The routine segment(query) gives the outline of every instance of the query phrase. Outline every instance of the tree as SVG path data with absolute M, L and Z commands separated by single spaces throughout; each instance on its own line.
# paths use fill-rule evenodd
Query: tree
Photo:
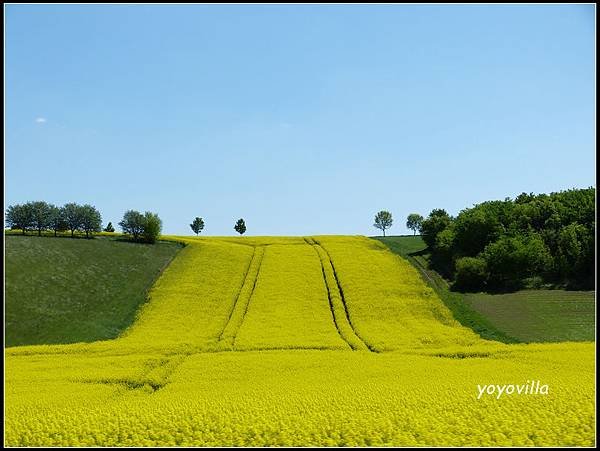
M 512 214 L 513 206 L 512 202 L 502 201 L 490 201 L 478 205 L 473 208 L 462 210 L 453 222 L 456 237 L 455 242 L 455 250 L 462 256 L 477 256 L 490 243 L 498 239 L 503 233 L 512 220 Z
M 109 222 L 107 226 L 105 227 L 104 232 L 111 232 L 111 233 L 115 231 L 114 226 L 113 228 L 112 222 Z
M 414 234 L 415 236 L 418 229 L 420 232 L 421 225 L 423 221 L 424 218 L 419 214 L 415 213 L 412 213 L 408 215 L 406 224 L 407 228 L 413 230 Z
M 514 289 L 523 286 L 539 286 L 543 283 L 566 285 L 576 289 L 593 289 L 595 285 L 595 211 L 596 191 L 593 187 L 544 194 L 522 193 L 513 199 L 486 201 L 462 210 L 454 219 L 444 209 L 434 209 L 422 223 L 420 229 L 422 238 L 428 247 L 430 267 L 436 270 L 449 279 L 455 279 L 455 287 L 473 288 L 482 286 L 476 281 L 483 278 L 484 268 L 487 273 L 485 287 L 493 289 Z
M 75 203 L 68 203 L 63 206 L 62 211 L 62 215 L 64 220 L 66 224 L 66 229 L 71 231 L 71 236 L 73 237 L 75 231 L 80 229 L 82 225 L 81 209 L 79 205 Z
M 145 220 L 144 215 L 137 211 L 129 210 L 124 213 L 123 220 L 119 222 L 119 226 L 123 229 L 123 233 L 133 236 L 133 240 L 137 241 L 139 237 L 144 231 L 144 224 Z
M 421 234 L 423 239 L 429 248 L 433 250 L 435 246 L 437 235 L 448 227 L 451 223 L 452 219 L 444 209 L 433 209 L 430 213 L 427 219 L 423 220 L 421 227 Z
M 487 246 L 481 254 L 489 270 L 489 284 L 495 288 L 519 288 L 522 284 L 524 278 L 530 277 L 540 274 L 544 274 L 553 264 L 552 258 L 540 235 L 534 232 L 525 235 L 518 235 L 513 237 L 505 236 Z
M 452 224 L 437 234 L 436 237 L 435 245 L 431 254 L 430 261 L 433 267 L 444 276 L 451 278 L 453 273 L 454 253 L 454 247 L 455 235 Z
M 101 216 L 98 210 L 93 206 L 87 204 L 79 207 L 80 222 L 80 227 L 86 234 L 86 238 L 90 238 L 90 233 L 97 232 L 101 232 L 101 222 L 102 224 Z
M 60 232 L 68 230 L 68 226 L 64 218 L 62 209 L 54 205 L 50 205 L 50 211 L 51 209 L 50 218 L 50 229 L 54 231 L 54 235 L 56 238 L 58 232 Z
M 582 279 L 589 274 L 593 274 L 594 262 L 594 240 L 593 231 L 589 231 L 585 226 L 577 223 L 573 223 L 560 229 L 558 236 L 558 246 L 557 265 L 560 276 L 565 278 Z
M 243 235 L 244 234 L 246 230 L 246 226 L 244 221 L 243 219 L 239 219 L 236 223 L 234 227 L 235 230 L 241 235 Z
M 523 192 L 516 197 L 514 202 L 517 204 L 523 204 L 531 202 L 535 197 L 536 196 L 532 193 L 526 194 L 528 193 Z
M 478 291 L 483 289 L 489 276 L 486 262 L 483 258 L 469 257 L 465 257 L 457 259 L 456 266 L 455 287 L 465 291 Z
M 38 231 L 38 236 L 41 236 L 41 232 L 50 228 L 51 214 L 51 209 L 50 205 L 43 201 L 37 201 L 35 202 L 29 202 L 28 205 L 30 206 L 32 214 L 32 227 Z
M 7 207 L 5 219 L 7 226 L 13 229 L 18 229 L 22 230 L 22 234 L 25 235 L 27 229 L 31 227 L 33 223 L 33 212 L 30 204 L 20 205 L 22 204 L 18 204 Z
M 149 212 L 145 212 L 145 214 L 143 217 L 143 226 L 142 237 L 144 242 L 154 244 L 159 237 L 161 233 L 162 227 L 162 222 L 158 215 L 154 213 Z
M 383 231 L 383 235 L 385 238 L 385 230 L 391 227 L 393 221 L 391 213 L 387 211 L 379 211 L 375 217 L 374 227 L 375 227 Z
M 198 217 L 196 217 L 193 222 L 190 226 L 195 234 L 197 235 L 203 230 L 204 226 L 204 222 L 202 218 Z
M 124 233 L 130 235 L 134 241 L 142 241 L 148 243 L 154 243 L 160 235 L 162 228 L 162 222 L 158 215 L 150 212 L 146 212 L 142 215 L 139 211 L 129 210 L 124 213 L 123 220 L 118 223 Z

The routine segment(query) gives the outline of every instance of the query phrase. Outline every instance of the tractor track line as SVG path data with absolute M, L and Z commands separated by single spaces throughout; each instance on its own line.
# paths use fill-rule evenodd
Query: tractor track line
M 332 268 L 334 277 L 338 288 L 344 309 L 346 318 L 350 327 L 358 339 L 372 352 L 379 352 L 372 346 L 368 343 L 358 334 L 354 325 L 351 320 L 346 300 L 334 265 L 331 256 L 325 247 L 318 241 L 314 239 L 313 240 L 316 244 L 322 248 L 327 256 Z
M 327 279 L 324 266 L 318 251 L 315 244 L 310 242 L 307 238 L 304 238 L 307 244 L 311 246 L 317 255 L 319 259 L 320 264 L 322 271 L 323 280 L 326 288 L 329 306 L 333 321 L 334 324 L 340 338 L 345 341 L 350 348 L 354 350 L 352 346 L 346 339 L 342 333 L 339 326 L 334 309 L 333 303 L 331 295 L 331 289 L 327 281 Z
M 237 293 L 229 313 L 228 318 L 220 334 L 218 339 L 221 340 L 226 329 L 231 320 L 232 317 L 244 286 L 246 285 L 248 275 L 254 259 L 256 254 L 256 247 L 253 247 L 253 252 L 252 256 L 249 261 L 248 265 L 245 272 L 243 281 Z
M 256 270 L 256 275 L 254 278 L 252 289 L 248 297 L 241 320 L 240 319 L 239 325 L 233 336 L 232 346 L 235 350 L 235 342 L 240 329 L 244 321 L 257 283 L 262 265 L 263 258 L 266 251 L 266 244 L 260 254 L 257 271 Z

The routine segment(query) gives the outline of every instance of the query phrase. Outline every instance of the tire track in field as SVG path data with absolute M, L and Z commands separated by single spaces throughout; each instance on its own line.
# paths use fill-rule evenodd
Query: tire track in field
M 177 355 L 172 357 L 168 356 L 161 357 L 157 359 L 150 359 L 144 363 L 144 368 L 141 374 L 137 376 L 114 378 L 110 377 L 106 378 L 75 378 L 70 382 L 93 384 L 101 384 L 111 386 L 121 386 L 125 391 L 116 394 L 116 396 L 122 396 L 126 393 L 135 390 L 140 390 L 144 391 L 149 395 L 156 393 L 170 383 L 171 376 L 186 359 L 188 355 Z
M 244 282 L 239 292 L 235 303 L 230 314 L 228 321 L 219 337 L 219 342 L 228 349 L 233 350 L 237 335 L 247 313 L 251 298 L 254 292 L 257 282 L 266 246 L 256 246 L 250 263 L 247 270 Z
M 326 288 L 329 306 L 332 317 L 333 322 L 340 338 L 346 342 L 350 348 L 354 350 L 354 348 L 346 338 L 342 332 L 338 323 L 339 320 L 337 319 L 333 302 L 332 297 L 331 289 L 326 276 L 325 267 L 322 260 L 318 250 L 314 242 L 311 238 L 304 238 L 305 242 L 313 248 L 317 254 L 319 258 L 322 271 L 323 278 Z
M 317 254 L 321 264 L 323 278 L 326 286 L 330 309 L 332 314 L 334 324 L 340 336 L 348 345 L 353 350 L 368 350 L 375 352 L 358 334 L 351 322 L 342 289 L 329 254 L 317 241 L 312 238 L 304 238 L 307 244 L 311 245 Z
M 226 330 L 231 321 L 233 315 L 242 293 L 243 289 L 247 282 L 250 269 L 255 258 L 257 250 L 256 247 L 253 247 L 253 253 L 251 257 L 245 272 L 242 284 L 236 295 L 234 300 L 226 322 L 218 338 L 219 341 L 221 341 Z

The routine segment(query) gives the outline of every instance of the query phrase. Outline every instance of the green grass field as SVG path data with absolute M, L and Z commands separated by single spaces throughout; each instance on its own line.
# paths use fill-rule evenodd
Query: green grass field
M 425 281 L 436 290 L 436 292 L 462 324 L 473 329 L 483 337 L 508 342 L 539 342 L 584 341 L 593 340 L 595 336 L 595 291 L 537 290 L 522 290 L 508 294 L 460 293 L 451 291 L 446 280 L 429 268 L 428 255 L 421 252 L 427 247 L 420 236 L 376 237 L 394 252 L 408 259 L 420 272 Z
M 474 309 L 491 320 L 497 327 L 522 342 L 577 341 L 593 341 L 595 336 L 595 291 L 533 290 L 523 290 L 514 293 L 493 295 L 481 293 L 475 294 L 465 294 L 465 301 Z
M 5 314 L 6 346 L 61 343 L 87 342 L 114 338 L 133 322 L 137 310 L 145 300 L 147 291 L 162 270 L 181 247 L 173 243 L 161 243 L 155 246 L 120 242 L 113 239 L 99 237 L 93 240 L 29 236 L 5 236 Z
M 592 446 L 595 442 L 595 343 L 509 344 L 484 339 L 458 321 L 410 263 L 394 254 L 381 243 L 364 237 L 317 236 L 313 237 L 169 238 L 186 244 L 154 284 L 134 323 L 116 339 L 61 345 L 16 346 L 6 350 L 5 446 L 484 446 L 497 445 L 546 446 Z M 523 384 L 534 379 L 549 387 L 547 394 L 481 396 L 480 385 Z

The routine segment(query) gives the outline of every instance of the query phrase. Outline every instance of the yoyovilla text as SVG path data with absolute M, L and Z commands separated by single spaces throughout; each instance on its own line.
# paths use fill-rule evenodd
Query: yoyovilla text
M 539 381 L 528 381 L 524 384 L 512 384 L 496 385 L 492 384 L 484 385 L 477 384 L 478 394 L 477 399 L 481 399 L 482 396 L 487 395 L 494 396 L 498 399 L 504 395 L 548 395 L 549 392 L 549 388 L 547 384 L 543 384 Z

